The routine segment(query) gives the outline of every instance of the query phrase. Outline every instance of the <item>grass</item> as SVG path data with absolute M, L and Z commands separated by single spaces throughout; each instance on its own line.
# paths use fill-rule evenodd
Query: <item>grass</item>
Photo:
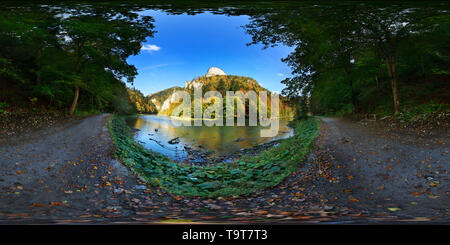
M 178 195 L 210 197 L 246 195 L 256 191 L 276 185 L 298 168 L 308 152 L 312 143 L 318 134 L 319 124 L 318 119 L 312 118 L 302 121 L 296 122 L 296 132 L 294 136 L 285 140 L 278 146 L 265 151 L 254 157 L 243 157 L 237 161 L 217 164 L 213 166 L 192 166 L 174 162 L 165 156 L 144 148 L 130 137 L 129 129 L 123 118 L 113 114 L 109 119 L 109 126 L 115 146 L 115 157 L 128 166 L 137 174 L 144 178 L 148 183 L 160 187 L 169 192 Z

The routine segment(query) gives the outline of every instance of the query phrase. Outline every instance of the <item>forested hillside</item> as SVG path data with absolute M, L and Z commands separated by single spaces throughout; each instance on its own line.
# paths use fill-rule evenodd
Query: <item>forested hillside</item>
M 268 106 L 269 114 L 271 107 L 271 99 L 270 101 L 271 92 L 259 85 L 257 81 L 249 77 L 238 76 L 234 75 L 217 75 L 215 76 L 200 76 L 186 83 L 186 85 L 184 89 L 180 87 L 174 87 L 161 91 L 149 96 L 151 101 L 157 105 L 159 115 L 171 115 L 172 111 L 182 102 L 174 102 L 172 96 L 177 91 L 184 90 L 190 94 L 192 99 L 191 107 L 191 116 L 194 115 L 193 111 L 194 101 L 193 103 L 194 93 L 194 87 L 201 85 L 203 97 L 207 91 L 217 91 L 222 95 L 223 101 L 223 115 L 226 116 L 226 91 L 241 91 L 245 93 L 252 90 L 258 94 L 261 91 L 267 91 Z M 280 95 L 280 108 L 279 112 L 281 117 L 293 117 L 295 109 L 291 102 L 286 98 Z M 204 111 L 213 103 L 204 101 L 202 110 Z M 249 107 L 248 98 L 245 103 L 246 109 L 246 114 L 248 117 Z M 235 115 L 237 110 L 235 108 Z
M 150 101 L 149 96 L 143 96 L 142 92 L 135 88 L 128 88 L 127 91 L 130 98 L 131 102 L 135 107 L 137 112 L 141 114 L 156 114 L 157 112 L 156 106 Z
M 292 67 L 293 76 L 281 82 L 288 86 L 284 91 L 286 95 L 294 97 L 301 95 L 307 97 L 312 111 L 317 114 L 351 115 L 355 114 L 374 113 L 382 115 L 397 114 L 409 115 L 448 110 L 450 101 L 450 72 L 449 68 L 450 58 L 450 19 L 448 4 L 436 3 L 403 3 L 393 4 L 386 8 L 383 3 L 373 2 L 369 4 L 356 3 L 350 4 L 344 2 L 331 5 L 314 5 L 302 4 L 295 10 L 285 10 L 274 13 L 263 13 L 253 16 L 252 21 L 246 28 L 253 38 L 253 44 L 263 43 L 267 48 L 281 42 L 296 49 L 284 61 Z
M 141 17 L 124 9 L 102 5 L 96 6 L 83 6 L 83 8 L 61 7 L 53 7 L 45 5 L 30 5 L 11 7 L 3 4 L 0 8 L 0 74 L 1 88 L 0 99 L 3 109 L 20 106 L 24 107 L 37 106 L 44 109 L 62 110 L 72 114 L 78 111 L 91 111 L 130 112 L 134 110 L 126 92 L 126 86 L 121 80 L 131 83 L 138 72 L 135 67 L 127 63 L 127 56 L 139 54 L 141 47 L 141 43 L 147 38 L 153 35 L 153 19 L 149 17 Z
M 181 87 L 175 86 L 157 92 L 150 95 L 148 95 L 148 100 L 155 106 L 157 111 L 159 112 L 160 111 L 163 104 L 171 95 L 177 91 L 185 90 Z
M 262 44 L 267 47 L 283 43 L 295 50 L 283 60 L 292 68 L 292 75 L 282 81 L 286 86 L 284 96 L 294 99 L 303 111 L 310 110 L 315 114 L 336 115 L 363 115 L 369 113 L 384 115 L 401 115 L 406 119 L 425 113 L 449 110 L 450 96 L 450 35 L 448 31 L 450 27 L 449 3 L 440 2 L 400 2 L 387 6 L 380 2 L 344 2 L 312 4 L 308 2 L 287 2 L 253 3 L 254 8 L 250 8 L 243 2 L 230 3 L 209 1 L 200 1 L 188 4 L 182 1 L 171 1 L 171 4 L 153 7 L 174 14 L 185 12 L 191 14 L 200 13 L 208 8 L 216 9 L 218 14 L 250 16 L 250 23 L 243 28 L 252 38 L 252 44 Z M 127 63 L 127 58 L 139 53 L 143 42 L 154 35 L 153 17 L 136 14 L 147 5 L 143 3 L 132 6 L 110 3 L 79 5 L 68 1 L 53 6 L 32 4 L 3 4 L 0 8 L 0 111 L 13 111 L 18 109 L 55 110 L 69 114 L 104 111 L 131 113 L 135 112 L 152 113 L 151 103 L 138 93 L 127 95 L 126 85 L 131 87 L 137 72 L 135 67 Z M 229 90 L 237 91 L 232 79 L 225 81 L 209 77 L 208 84 L 204 89 Z M 163 104 L 162 96 L 158 101 Z

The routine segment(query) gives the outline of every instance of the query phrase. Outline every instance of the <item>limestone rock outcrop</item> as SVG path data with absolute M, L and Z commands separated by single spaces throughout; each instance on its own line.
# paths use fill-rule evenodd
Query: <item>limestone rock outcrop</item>
M 219 75 L 227 75 L 224 71 L 219 68 L 215 67 L 210 67 L 207 72 L 205 76 L 207 77 Z

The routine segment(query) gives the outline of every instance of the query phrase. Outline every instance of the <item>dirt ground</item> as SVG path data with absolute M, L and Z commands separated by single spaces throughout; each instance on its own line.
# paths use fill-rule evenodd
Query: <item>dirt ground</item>
M 145 185 L 125 167 L 112 158 L 112 147 L 106 123 L 107 113 L 80 120 L 76 120 L 32 133 L 26 138 L 12 138 L 0 143 L 0 224 L 45 223 L 96 223 L 107 224 L 140 223 L 307 223 L 345 224 L 374 223 L 450 223 L 450 191 L 449 180 L 450 156 L 449 135 L 444 133 L 433 137 L 422 138 L 414 135 L 396 134 L 376 125 L 370 126 L 335 118 L 322 118 L 320 134 L 308 159 L 303 163 L 299 163 L 299 169 L 277 186 L 243 197 L 205 199 L 171 195 L 158 188 Z

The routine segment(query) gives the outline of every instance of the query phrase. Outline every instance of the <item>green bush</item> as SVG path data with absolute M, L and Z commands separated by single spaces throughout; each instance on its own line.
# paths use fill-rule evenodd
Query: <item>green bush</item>
M 402 119 L 409 121 L 415 119 L 419 117 L 423 117 L 425 119 L 429 114 L 433 113 L 450 109 L 450 104 L 437 104 L 432 101 L 430 103 L 420 104 L 422 105 L 413 106 L 405 110 L 405 112 L 401 114 Z
M 0 113 L 2 113 L 6 110 L 5 109 L 9 107 L 9 105 L 5 102 L 0 102 Z

